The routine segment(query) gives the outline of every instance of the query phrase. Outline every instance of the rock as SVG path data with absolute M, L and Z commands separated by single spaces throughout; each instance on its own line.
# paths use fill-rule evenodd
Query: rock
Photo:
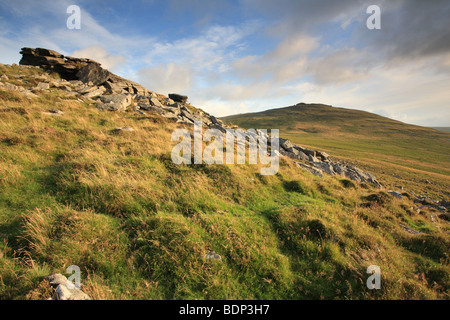
M 163 108 L 164 110 L 174 114 L 177 116 L 179 116 L 181 113 L 180 109 L 175 107 L 163 106 Z
M 439 203 L 439 205 L 443 207 L 448 208 L 450 207 L 450 201 L 441 200 Z
M 324 161 L 328 160 L 329 156 L 326 152 L 320 151 L 316 151 L 316 157 L 322 160 L 323 161 Z
M 152 105 L 158 107 L 162 108 L 163 107 L 160 101 L 155 97 L 151 97 L 149 100 Z
M 100 99 L 104 104 L 96 107 L 100 109 L 100 110 L 117 111 L 125 111 L 127 107 L 131 104 L 132 100 L 131 101 L 131 96 L 127 94 L 114 94 L 110 95 L 105 95 L 100 97 Z
M 79 80 L 86 83 L 90 81 L 95 85 L 99 85 L 106 82 L 109 78 L 110 78 L 111 74 L 108 70 L 101 68 L 100 65 L 91 63 L 86 65 L 79 70 L 76 75 Z
M 280 149 L 280 153 L 290 158 L 302 161 L 308 161 L 309 159 L 309 157 L 305 154 L 295 149 L 293 149 L 293 152 L 282 150 L 284 149 Z
M 71 295 L 69 299 L 70 300 L 91 300 L 91 299 L 87 294 L 82 291 L 78 289 L 71 289 Z
M 175 122 L 182 124 L 191 125 L 195 123 L 191 120 L 187 118 L 183 117 L 179 119 Z
M 298 162 L 294 162 L 297 166 L 310 172 L 311 173 L 320 177 L 323 177 L 323 172 L 321 170 L 309 165 L 302 163 Z
M 310 154 L 308 156 L 308 161 L 311 163 L 320 162 L 316 157 Z
M 80 290 L 75 288 L 74 289 L 70 289 L 64 284 L 59 284 L 56 288 L 55 292 L 52 299 L 55 300 L 91 300 L 89 296 L 87 294 Z
M 390 190 L 388 190 L 387 193 L 390 194 L 395 197 L 399 199 L 402 199 L 402 194 L 398 192 Z
M 63 55 L 51 50 L 39 48 L 34 49 L 30 48 L 23 48 L 20 52 L 22 54 L 21 65 L 25 65 L 38 66 L 50 72 L 57 72 L 63 79 L 71 81 L 76 80 L 81 80 L 80 83 L 93 83 L 90 85 L 104 85 L 108 92 L 119 94 L 125 93 L 134 94 L 144 94 L 149 95 L 148 91 L 140 85 L 129 80 L 124 79 L 116 75 L 105 69 L 101 68 L 101 64 L 90 59 L 84 58 L 76 58 Z
M 19 63 L 21 65 L 30 65 L 42 67 L 44 69 L 52 71 L 57 72 L 65 79 L 76 79 L 76 74 L 80 68 L 87 64 L 91 62 L 90 60 L 83 61 L 79 60 L 66 60 L 64 55 L 52 50 L 40 48 L 33 49 L 31 48 L 22 48 L 20 52 L 22 54 L 22 58 Z
M 44 279 L 47 280 L 52 287 L 56 289 L 53 295 L 52 300 L 90 300 L 90 297 L 85 293 L 79 289 L 75 288 L 69 289 L 68 285 L 68 281 L 66 277 L 61 274 L 57 273 L 45 277 Z
M 281 138 L 279 138 L 279 143 L 280 147 L 286 150 L 286 151 L 290 151 L 293 147 L 293 145 L 289 140 Z
M 46 112 L 43 112 L 44 114 L 54 116 L 60 116 L 64 114 L 65 113 L 60 110 L 58 110 L 52 109 L 54 110 L 50 110 Z
M 188 97 L 183 95 L 171 93 L 171 94 L 168 95 L 169 98 L 176 102 L 186 103 L 188 99 Z
M 97 97 L 105 93 L 106 92 L 106 88 L 102 86 L 101 86 L 97 88 L 95 87 L 92 88 L 94 89 L 82 95 L 84 96 L 82 97 L 88 98 L 86 99 L 91 99 L 95 97 Z
M 441 212 L 446 213 L 447 209 L 445 207 L 434 205 L 423 205 L 418 208 L 420 209 L 427 208 L 429 209 L 441 211 Z
M 59 284 L 56 288 L 53 298 L 53 300 L 69 300 L 72 295 L 71 291 L 69 290 L 65 284 Z
M 48 83 L 43 82 L 39 82 L 35 89 L 42 90 L 48 90 L 50 88 L 50 84 Z
M 325 172 L 330 175 L 335 175 L 336 173 L 333 168 L 333 167 L 330 163 L 326 162 L 324 162 L 318 161 L 320 162 L 315 162 L 313 163 L 314 167 L 315 167 Z
M 125 93 L 125 92 L 124 88 L 109 81 L 107 81 L 103 83 L 109 94 L 110 93 Z
M 215 252 L 211 250 L 205 255 L 205 259 L 209 261 L 221 261 L 222 259 L 220 255 Z
M 219 120 L 215 117 L 211 115 L 210 118 L 212 123 L 215 124 L 221 125 L 222 124 L 221 120 L 219 123 Z
M 134 129 L 130 127 L 120 127 L 113 130 L 115 132 L 127 131 L 129 132 L 134 131 Z
M 52 274 L 45 277 L 44 279 L 48 281 L 51 286 L 56 287 L 61 284 L 66 285 L 67 281 L 67 278 L 61 274 L 59 273 L 55 273 L 57 274 Z
M 25 89 L 24 87 L 15 85 L 10 83 L 1 83 L 0 81 L 0 88 L 11 91 L 19 92 L 23 92 Z
M 417 235 L 418 234 L 419 234 L 421 233 L 405 225 L 401 224 L 400 225 L 406 232 Z
M 164 100 L 165 104 L 170 106 L 171 105 L 175 104 L 175 101 L 169 98 L 164 98 Z
M 34 98 L 39 96 L 35 94 L 29 90 L 23 90 L 25 91 L 20 92 L 28 98 Z

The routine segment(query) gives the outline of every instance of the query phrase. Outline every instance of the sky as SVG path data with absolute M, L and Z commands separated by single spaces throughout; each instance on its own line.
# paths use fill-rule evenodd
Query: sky
M 301 102 L 328 104 L 334 106 L 368 111 L 405 122 L 425 126 L 450 126 L 450 0 L 338 0 L 129 0 L 125 1 L 107 0 L 0 0 L 0 63 L 8 64 L 19 63 L 21 56 L 19 52 L 22 47 L 53 49 L 65 55 L 94 59 L 116 74 L 139 83 L 148 89 L 162 94 L 177 93 L 187 95 L 191 104 L 219 117 L 234 114 L 260 111 L 294 105 Z M 71 4 L 80 7 L 80 29 L 69 29 L 66 24 L 72 13 L 66 10 Z M 367 22 L 373 13 L 366 10 L 371 4 L 380 7 L 380 29 L 368 29 Z

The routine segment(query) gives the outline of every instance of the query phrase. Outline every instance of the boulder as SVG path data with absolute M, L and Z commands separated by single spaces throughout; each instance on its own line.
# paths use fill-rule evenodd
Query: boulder
M 309 165 L 299 162 L 295 162 L 295 163 L 298 167 L 308 171 L 311 173 L 320 177 L 323 177 L 323 172 L 321 170 Z
M 125 111 L 128 106 L 132 103 L 131 97 L 130 95 L 120 94 L 114 94 L 110 95 L 105 95 L 100 97 L 100 99 L 103 103 L 103 105 L 96 106 L 101 110 L 116 111 Z
M 91 63 L 86 65 L 79 70 L 76 75 L 79 80 L 85 83 L 89 82 L 90 81 L 95 85 L 99 85 L 106 82 L 109 78 L 111 74 L 108 70 L 101 68 L 99 64 Z
M 88 99 L 91 99 L 95 97 L 97 97 L 105 93 L 106 92 L 106 88 L 102 86 L 98 87 L 91 87 L 93 88 L 87 91 L 87 92 L 83 94 L 83 98 L 84 97 Z
M 152 96 L 149 100 L 151 104 L 151 105 L 162 108 L 163 107 L 161 103 L 157 98 L 153 97 Z
M 210 250 L 205 256 L 205 260 L 212 261 L 220 261 L 222 260 L 221 256 L 212 250 Z
M 188 97 L 183 95 L 172 93 L 168 95 L 169 98 L 176 102 L 186 103 L 188 99 Z
M 56 287 L 61 284 L 66 285 L 67 281 L 67 278 L 61 274 L 59 273 L 54 273 L 56 274 L 52 274 L 45 277 L 44 279 L 48 281 L 51 286 Z
M 75 288 L 74 289 L 70 289 L 64 284 L 59 284 L 56 288 L 55 292 L 52 299 L 55 300 L 91 300 L 89 296 L 87 294 L 80 290 Z

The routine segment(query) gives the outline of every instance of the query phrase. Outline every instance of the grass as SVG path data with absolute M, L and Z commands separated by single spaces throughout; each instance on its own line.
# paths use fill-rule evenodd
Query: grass
M 450 268 L 448 262 L 449 223 L 440 219 L 431 221 L 427 210 L 417 213 L 413 202 L 407 198 L 400 200 L 370 186 L 356 184 L 349 180 L 330 177 L 319 178 L 297 168 L 289 160 L 281 159 L 279 174 L 262 177 L 259 165 L 174 165 L 169 158 L 174 143 L 169 142 L 172 131 L 179 126 L 155 114 L 143 116 L 133 112 L 100 112 L 89 102 L 66 97 L 63 91 L 52 89 L 36 98 L 24 98 L 20 93 L 0 91 L 1 112 L 0 125 L 0 299 L 48 299 L 51 292 L 43 277 L 54 272 L 64 273 L 69 265 L 78 265 L 81 270 L 82 289 L 94 299 L 448 299 Z M 366 288 L 366 268 L 373 264 L 380 266 L 382 274 L 382 290 L 371 291 Z M 23 73 L 30 77 L 43 71 L 1 65 L 1 72 L 9 75 Z M 203 260 L 210 248 L 222 256 L 222 262 L 213 263 Z M 61 116 L 49 116 L 41 112 L 57 108 L 65 113 Z M 420 230 L 418 235 L 408 234 L 399 224 Z M 136 131 L 115 133 L 115 127 L 133 127 Z

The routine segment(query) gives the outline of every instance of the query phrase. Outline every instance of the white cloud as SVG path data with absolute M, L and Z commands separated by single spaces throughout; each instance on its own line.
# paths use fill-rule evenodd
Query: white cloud
M 88 58 L 96 61 L 100 63 L 104 68 L 108 69 L 112 69 L 115 67 L 124 63 L 126 59 L 122 56 L 118 55 L 114 56 L 108 53 L 102 46 L 98 45 L 94 45 L 86 48 L 74 51 L 71 56 L 82 58 Z
M 269 79 L 275 82 L 274 84 L 285 83 L 303 77 L 305 68 L 308 61 L 308 53 L 318 47 L 318 39 L 303 34 L 289 37 L 280 43 L 272 50 L 267 52 L 261 56 L 246 56 L 235 60 L 232 64 L 234 73 L 242 78 L 257 81 Z
M 360 81 L 364 79 L 368 76 L 368 71 L 371 66 L 366 54 L 363 50 L 359 51 L 353 48 L 342 48 L 325 53 L 324 55 L 310 60 L 306 69 L 305 72 L 313 76 L 316 82 L 321 85 L 336 84 L 340 84 L 350 82 Z
M 167 64 L 160 64 L 154 67 L 142 68 L 138 71 L 138 75 L 141 80 L 141 84 L 149 90 L 164 94 L 173 93 L 186 93 L 192 88 L 192 74 L 193 72 L 188 66 L 178 65 L 172 62 Z

